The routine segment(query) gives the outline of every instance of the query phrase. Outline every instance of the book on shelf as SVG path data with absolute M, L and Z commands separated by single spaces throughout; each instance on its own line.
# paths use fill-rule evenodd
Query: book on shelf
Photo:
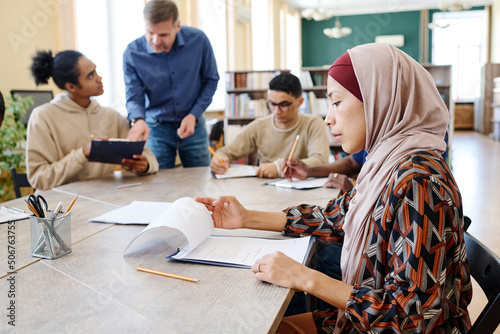
M 304 98 L 304 102 L 302 104 L 299 108 L 299 112 L 307 114 L 313 114 L 318 115 L 322 117 L 326 117 L 328 110 L 328 100 L 325 98 L 318 98 L 312 90 L 308 92 L 303 92 L 302 97 Z
M 231 231 L 215 229 L 211 214 L 203 204 L 196 202 L 191 198 L 185 197 L 172 202 L 170 206 L 153 220 L 150 224 L 133 239 L 124 251 L 125 255 L 138 255 L 161 251 L 168 258 L 199 263 L 244 268 L 250 268 L 256 260 L 276 251 L 280 251 L 298 262 L 305 264 L 314 239 L 310 237 L 298 238 L 273 239 L 256 237 L 238 236 L 238 230 Z
M 226 111 L 226 117 L 231 118 L 247 118 L 265 116 L 268 112 L 265 103 L 265 99 L 252 99 L 248 93 L 231 93 L 227 94 L 226 103 L 227 106 Z
M 322 73 L 311 73 L 311 79 L 314 87 L 315 86 L 322 86 L 326 85 L 326 82 L 323 82 L 324 78 L 323 80 L 324 77 Z
M 331 147 L 330 152 L 331 150 L 331 155 L 333 156 L 334 160 L 334 161 L 339 160 L 347 156 L 348 155 L 347 153 L 343 151 L 341 147 Z
M 314 86 L 311 74 L 310 72 L 306 70 L 302 70 L 300 73 L 300 80 L 302 88 L 311 88 Z
M 309 107 L 310 113 L 318 115 L 325 118 L 328 112 L 328 100 L 325 98 L 318 98 L 315 93 L 316 92 L 310 91 L 308 94 Z
M 226 72 L 226 87 L 228 90 L 233 89 L 238 89 L 242 88 L 251 89 L 267 89 L 269 82 L 272 78 L 281 73 L 290 71 L 286 70 L 277 70 L 275 71 L 257 71 L 235 72 Z

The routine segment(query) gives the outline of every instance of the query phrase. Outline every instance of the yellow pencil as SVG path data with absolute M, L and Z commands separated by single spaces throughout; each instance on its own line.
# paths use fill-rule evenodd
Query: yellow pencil
M 179 279 L 187 281 L 195 282 L 199 282 L 199 280 L 195 278 L 179 275 L 169 273 L 141 267 L 137 267 L 137 270 L 140 271 L 146 272 L 163 276 L 173 278 Z
M 76 201 L 79 195 L 80 194 L 77 194 L 70 204 L 67 209 L 64 213 L 65 216 L 68 212 L 69 214 L 69 212 Z
M 293 156 L 295 150 L 300 136 L 301 135 L 297 135 L 293 145 L 292 149 L 288 158 L 286 161 L 286 162 L 290 161 Z M 283 174 L 285 174 L 286 173 L 288 169 L 288 165 L 286 165 Z
M 212 147 L 209 146 L 208 149 L 211 153 L 212 155 L 216 157 L 221 164 L 224 165 L 224 161 L 218 156 L 212 148 Z M 226 169 L 229 169 L 229 167 L 226 167 Z

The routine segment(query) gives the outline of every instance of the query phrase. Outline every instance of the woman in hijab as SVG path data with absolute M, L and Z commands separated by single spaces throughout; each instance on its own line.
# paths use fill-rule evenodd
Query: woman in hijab
M 264 256 L 251 267 L 257 279 L 311 294 L 333 305 L 334 309 L 318 311 L 283 319 L 279 331 L 292 328 L 298 333 L 322 332 L 331 333 L 466 333 L 471 325 L 467 309 L 472 293 L 464 241 L 464 228 L 461 195 L 449 168 L 441 156 L 445 148 L 444 138 L 449 119 L 448 111 L 436 88 L 431 75 L 408 55 L 393 46 L 375 43 L 354 47 L 334 62 L 329 71 L 328 84 L 329 112 L 325 120 L 335 138 L 346 152 L 353 153 L 366 149 L 368 157 L 360 172 L 355 188 L 341 197 L 330 201 L 325 208 L 312 205 L 299 205 L 277 213 L 247 210 L 232 195 L 215 199 L 204 197 L 195 198 L 212 212 L 215 226 L 225 228 L 248 228 L 280 231 L 289 236 L 313 235 L 325 243 L 337 243 L 342 245 L 341 263 L 343 279 L 339 281 L 300 264 L 278 252 Z

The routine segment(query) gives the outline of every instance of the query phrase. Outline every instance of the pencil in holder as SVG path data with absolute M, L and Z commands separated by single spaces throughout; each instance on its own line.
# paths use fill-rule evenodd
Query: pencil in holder
M 60 215 L 54 218 L 39 218 L 33 215 L 30 216 L 31 256 L 49 259 L 56 259 L 71 252 L 71 213 L 64 215 Z M 53 212 L 49 210 L 46 216 L 51 217 Z

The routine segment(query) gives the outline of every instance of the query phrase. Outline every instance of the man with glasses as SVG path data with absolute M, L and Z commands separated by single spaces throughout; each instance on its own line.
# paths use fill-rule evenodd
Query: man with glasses
M 267 105 L 270 115 L 257 118 L 246 127 L 232 142 L 216 151 L 217 156 L 221 158 L 223 164 L 214 156 L 211 161 L 210 166 L 213 172 L 217 174 L 223 174 L 231 162 L 247 156 L 257 150 L 260 165 L 257 172 L 257 177 L 270 178 L 281 177 L 281 166 L 290 153 L 296 137 L 300 135 L 293 158 L 301 160 L 310 167 L 327 163 L 329 154 L 329 145 L 325 126 L 320 116 L 299 113 L 299 106 L 303 103 L 302 90 L 299 78 L 289 73 L 283 73 L 271 79 L 267 93 Z

